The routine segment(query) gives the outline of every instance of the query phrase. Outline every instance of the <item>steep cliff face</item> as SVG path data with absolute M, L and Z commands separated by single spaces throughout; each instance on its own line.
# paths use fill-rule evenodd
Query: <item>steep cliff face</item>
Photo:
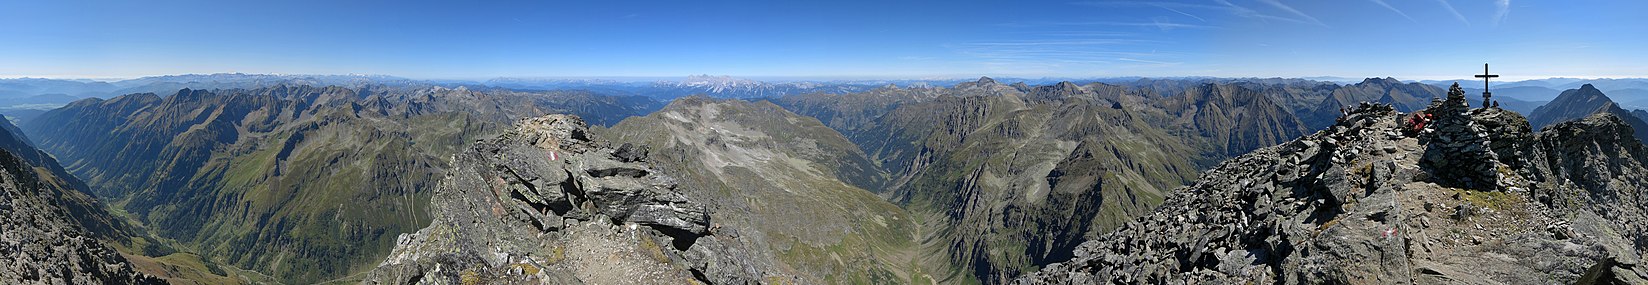
M 1648 247 L 1644 229 L 1644 185 L 1648 178 L 1643 145 L 1630 138 L 1633 129 L 1612 114 L 1600 114 L 1580 121 L 1555 125 L 1535 135 L 1522 117 L 1501 110 L 1464 108 L 1463 98 L 1450 100 L 1426 112 L 1462 111 L 1463 121 L 1440 120 L 1414 138 L 1404 134 L 1404 117 L 1387 105 L 1362 105 L 1327 130 L 1232 159 L 1203 174 L 1198 182 L 1170 195 L 1159 209 L 1076 248 L 1073 260 L 1048 266 L 1018 282 L 1029 284 L 1100 283 L 1274 283 L 1483 284 L 1490 283 L 1535 284 L 1602 282 L 1639 285 L 1648 280 L 1648 270 L 1639 264 Z M 1434 158 L 1452 162 L 1446 165 L 1424 163 Z M 1458 175 L 1474 176 L 1470 184 Z
M 60 176 L 60 170 L 54 173 L 55 162 L 38 151 L 23 145 L 16 145 L 20 140 L 8 131 L 0 131 L 0 143 L 6 144 L 4 150 L 0 150 L 0 279 L 10 283 L 69 284 L 164 284 L 162 280 L 136 271 L 132 263 L 114 249 L 104 245 L 87 227 L 105 231 L 101 235 L 107 237 L 122 237 L 124 228 L 95 201 L 76 187 L 72 177 Z M 38 166 L 32 163 L 51 163 L 51 166 Z
M 674 180 L 647 166 L 642 155 L 591 140 L 582 120 L 575 116 L 554 115 L 523 120 L 516 127 L 495 138 L 484 140 L 452 158 L 452 168 L 435 188 L 430 205 L 434 218 L 429 227 L 399 237 L 390 257 L 367 275 L 365 284 L 405 284 L 423 282 L 454 284 L 508 283 L 679 284 L 700 283 L 729 284 L 790 280 L 770 268 L 739 246 L 737 231 L 722 231 L 707 208 L 681 194 Z

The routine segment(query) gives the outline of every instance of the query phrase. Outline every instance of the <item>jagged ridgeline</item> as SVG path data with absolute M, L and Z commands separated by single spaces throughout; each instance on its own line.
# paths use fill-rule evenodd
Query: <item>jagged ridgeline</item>
M 410 232 L 429 224 L 428 194 L 447 167 L 447 157 L 477 138 L 498 133 L 516 119 L 550 113 L 583 114 L 598 123 L 609 124 L 625 117 L 647 113 L 658 106 L 646 99 L 601 96 L 580 92 L 522 92 L 458 88 L 369 86 L 357 88 L 282 85 L 260 89 L 184 90 L 163 97 L 148 93 L 79 101 L 42 115 L 22 126 L 36 142 L 63 162 L 64 168 L 85 180 L 92 190 L 158 235 L 178 241 L 179 250 L 198 253 L 204 263 L 217 263 L 267 274 L 287 283 L 311 283 L 340 278 L 372 268 L 388 253 L 397 234 Z
M 1602 112 L 1578 121 L 1556 124 L 1536 134 L 1521 115 L 1498 108 L 1468 108 L 1462 91 L 1455 84 L 1444 101 L 1423 110 L 1438 117 L 1425 129 L 1414 131 L 1408 117 L 1387 105 L 1361 105 L 1326 130 L 1235 158 L 1203 174 L 1197 183 L 1172 193 L 1160 208 L 1077 247 L 1073 260 L 1048 266 L 1018 282 L 1032 284 L 1148 283 L 1237 284 L 1645 284 L 1648 274 L 1640 259 L 1648 249 L 1648 205 L 1643 187 L 1648 186 L 1648 148 L 1632 137 L 1634 130 L 1617 115 Z

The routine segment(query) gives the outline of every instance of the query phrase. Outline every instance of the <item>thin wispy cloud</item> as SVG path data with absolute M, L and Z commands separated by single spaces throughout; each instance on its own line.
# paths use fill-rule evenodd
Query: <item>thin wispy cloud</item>
M 1207 20 L 1201 17 L 1170 7 L 1164 5 L 1156 4 L 1152 5 L 1166 10 L 1192 18 L 1196 19 L 1202 22 L 1207 22 Z
M 1069 4 L 1100 7 L 1152 7 L 1161 8 L 1206 22 L 1206 18 L 1184 11 L 1188 9 L 1219 11 L 1240 17 L 1256 19 L 1267 22 L 1272 20 L 1291 23 L 1329 27 L 1323 22 L 1313 16 L 1298 10 L 1277 0 L 1258 0 L 1257 2 L 1263 3 L 1277 10 L 1285 12 L 1287 16 L 1274 15 L 1233 3 L 1227 0 L 1214 0 L 1217 5 L 1212 4 L 1177 2 L 1158 2 L 1125 0 L 1121 1 L 1089 1 L 1073 2 Z
M 1327 25 L 1316 18 L 1300 11 L 1277 0 L 1260 0 L 1260 2 L 1267 4 L 1277 9 L 1290 13 L 1297 17 L 1304 19 L 1313 24 L 1325 27 L 1329 27 Z
M 1417 23 L 1417 21 L 1404 12 L 1400 10 L 1389 4 L 1383 0 L 1369 0 L 1387 9 L 1392 11 L 1413 22 Z
M 1050 27 L 1059 26 L 1114 26 L 1133 27 L 1179 29 L 1220 29 L 1220 27 L 1203 25 L 1176 23 L 1157 20 L 1149 22 L 1122 22 L 1106 21 L 1084 22 L 1016 22 L 999 24 L 998 26 L 1018 28 Z
M 971 63 L 1005 71 L 1021 72 L 1031 70 L 1074 72 L 1090 72 L 1094 70 L 1109 70 L 1121 64 L 1138 67 L 1175 65 L 1181 63 L 1189 54 L 1169 51 L 1165 52 L 1156 50 L 1156 46 L 1175 46 L 1174 42 L 1151 38 L 1118 37 L 1071 39 L 1056 36 L 1052 38 L 1015 40 L 983 41 L 944 45 L 964 58 L 972 58 Z M 1019 23 L 1014 26 L 1033 25 L 1051 25 L 1072 26 L 1093 25 L 1152 26 L 1171 23 L 1125 23 L 1103 22 L 1081 22 L 1077 23 Z M 1050 33 L 1064 35 L 1085 35 L 1090 33 L 1076 33 L 1055 31 Z M 1101 36 L 1114 36 L 1109 33 L 1097 33 Z M 1030 34 L 1036 37 L 1047 37 L 1040 34 Z
M 1087 40 L 1031 40 L 1009 41 L 977 42 L 961 44 L 969 46 L 1081 46 L 1104 45 L 1138 44 L 1147 43 L 1161 43 L 1161 41 L 1136 39 L 1089 39 Z
M 1494 18 L 1494 24 L 1497 25 L 1502 24 L 1504 20 L 1508 15 L 1510 7 L 1510 0 L 1498 0 L 1495 2 L 1496 8 L 1496 12 Z
M 1439 3 L 1444 7 L 1446 11 L 1450 12 L 1453 16 L 1463 23 L 1464 23 L 1468 26 L 1470 25 L 1469 21 L 1458 11 L 1446 0 L 1438 0 Z
M 1154 17 L 1152 21 L 1151 25 L 1162 31 L 1166 31 L 1183 28 L 1198 29 L 1211 29 L 1214 27 L 1177 23 L 1173 22 L 1165 17 Z
M 1078 38 L 1132 38 L 1139 35 L 1135 33 L 1119 32 L 1091 31 L 1041 31 L 1017 31 L 1012 34 L 1026 35 L 1040 37 Z
M 1215 0 L 1216 2 L 1221 4 L 1234 15 L 1241 17 L 1258 19 L 1266 22 L 1273 20 L 1309 25 L 1314 23 L 1299 19 L 1277 16 L 1261 13 L 1256 10 L 1235 4 L 1226 0 Z
M 1182 62 L 1170 62 L 1160 61 L 1146 60 L 1130 58 L 1116 58 L 1116 60 L 1121 61 L 1140 63 L 1154 64 L 1161 65 L 1173 65 L 1182 64 Z
M 1079 2 L 1072 2 L 1069 4 L 1076 5 L 1103 7 L 1154 7 L 1184 9 L 1206 9 L 1221 10 L 1226 9 L 1226 7 L 1215 5 L 1196 3 L 1172 2 L 1140 1 L 1081 1 Z

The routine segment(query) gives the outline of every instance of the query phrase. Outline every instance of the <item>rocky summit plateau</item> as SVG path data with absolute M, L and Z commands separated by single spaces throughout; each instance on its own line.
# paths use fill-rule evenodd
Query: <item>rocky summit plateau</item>
M 1648 284 L 1648 270 L 1641 259 L 1648 250 L 1644 185 L 1648 183 L 1648 148 L 1634 138 L 1634 129 L 1615 113 L 1600 113 L 1533 132 L 1524 116 L 1497 108 L 1469 108 L 1457 84 L 1444 99 L 1417 113 L 1435 115 L 1430 125 L 1414 129 L 1409 117 L 1388 105 L 1362 103 L 1327 129 L 1302 138 L 1233 158 L 1202 174 L 1198 182 L 1172 193 L 1158 209 L 1077 247 L 1074 259 L 1048 266 L 1015 282 L 1019 284 L 1094 284 L 1099 283 L 1204 284 Z

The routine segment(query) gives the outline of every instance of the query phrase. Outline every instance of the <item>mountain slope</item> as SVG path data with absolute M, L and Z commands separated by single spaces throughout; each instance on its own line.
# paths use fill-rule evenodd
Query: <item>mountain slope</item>
M 1638 264 L 1648 249 L 1643 243 L 1648 207 L 1641 202 L 1648 172 L 1648 148 L 1630 137 L 1631 127 L 1612 114 L 1596 114 L 1581 121 L 1559 124 L 1535 135 L 1520 116 L 1498 109 L 1466 109 L 1463 93 L 1455 86 L 1442 106 L 1426 111 L 1441 116 L 1431 130 L 1414 137 L 1403 135 L 1400 115 L 1389 105 L 1363 105 L 1328 130 L 1232 159 L 1202 175 L 1202 180 L 1169 196 L 1162 207 L 1078 248 L 1072 260 L 1051 266 L 1018 281 L 1025 284 L 1120 283 L 1306 283 L 1547 284 L 1556 283 L 1639 284 L 1648 280 L 1648 269 Z M 1434 157 L 1474 169 L 1487 169 L 1490 179 L 1464 188 L 1445 186 L 1463 180 L 1454 169 L 1438 169 L 1425 163 Z
M 104 245 L 103 241 L 124 238 L 124 225 L 81 189 L 81 185 L 71 176 L 66 176 L 51 158 L 27 145 L 23 139 L 4 129 L 0 134 L 0 202 L 0 279 L 9 282 L 133 284 L 163 284 L 162 280 L 135 270 L 133 264 L 113 248 Z
M 85 179 L 100 196 L 116 201 L 159 236 L 175 240 L 210 261 L 261 272 L 291 283 L 318 282 L 365 270 L 388 253 L 395 235 L 426 226 L 428 191 L 446 165 L 441 154 L 453 153 L 469 140 L 504 128 L 512 119 L 554 111 L 584 113 L 606 120 L 646 108 L 619 104 L 619 99 L 579 93 L 528 94 L 504 91 L 477 91 L 469 89 L 368 87 L 360 89 L 281 85 L 263 89 L 206 91 L 185 89 L 164 98 L 151 94 L 132 94 L 105 100 L 90 98 L 40 116 L 24 128 L 37 143 L 65 161 L 66 168 Z
M 1528 118 L 1535 128 L 1541 128 L 1561 122 L 1585 118 L 1597 113 L 1608 113 L 1619 117 L 1638 131 L 1634 134 L 1638 139 L 1648 140 L 1648 123 L 1621 108 L 1607 96 L 1590 84 L 1586 84 L 1578 88 L 1564 91 L 1555 99 L 1551 102 L 1534 110 Z
M 917 247 L 920 231 L 914 217 L 865 189 L 882 185 L 885 175 L 851 142 L 815 119 L 799 116 L 771 103 L 713 99 L 695 96 L 678 99 L 663 109 L 648 116 L 628 119 L 608 129 L 596 131 L 597 136 L 647 149 L 651 161 L 678 178 L 686 195 L 710 205 L 723 229 L 736 229 L 744 236 L 759 238 L 751 241 L 750 248 L 768 249 L 775 260 L 801 277 L 801 283 L 927 283 L 934 271 L 947 272 L 951 269 L 943 260 L 923 261 Z
M 1198 169 L 1251 146 L 1266 145 L 1303 133 L 1302 123 L 1261 93 L 1235 86 L 1212 84 L 1189 87 L 1189 95 L 1163 97 L 1117 85 L 1061 83 L 1047 86 L 1007 85 L 983 78 L 948 88 L 882 88 L 868 92 L 840 95 L 821 94 L 778 98 L 773 101 L 795 112 L 816 117 L 852 140 L 892 176 L 880 193 L 918 216 L 930 216 L 923 227 L 933 229 L 924 244 L 929 252 L 942 255 L 967 270 L 938 278 L 942 282 L 1002 282 L 1038 266 L 1068 259 L 1070 250 L 1083 241 L 1155 206 L 1167 190 L 1191 181 Z
M 68 211 L 68 215 L 74 219 L 92 235 L 107 241 L 121 241 L 137 234 L 128 224 L 107 212 L 104 205 L 87 192 L 88 186 L 66 170 L 49 154 L 36 148 L 30 140 L 21 133 L 19 129 L 4 118 L 0 118 L 0 128 L 5 129 L 0 134 L 0 147 L 30 166 L 59 181 L 60 186 L 68 190 L 55 195 L 61 200 L 57 202 Z
M 582 120 L 575 116 L 552 115 L 522 120 L 512 129 L 492 139 L 483 140 L 452 158 L 452 167 L 432 193 L 434 222 L 414 234 L 400 236 L 392 255 L 368 275 L 364 284 L 406 284 L 428 282 L 446 284 L 540 283 L 545 284 L 721 284 L 765 282 L 785 281 L 764 264 L 751 263 L 748 251 L 736 246 L 739 234 L 719 227 L 710 210 L 679 193 L 673 179 L 646 166 L 644 159 L 591 140 Z

